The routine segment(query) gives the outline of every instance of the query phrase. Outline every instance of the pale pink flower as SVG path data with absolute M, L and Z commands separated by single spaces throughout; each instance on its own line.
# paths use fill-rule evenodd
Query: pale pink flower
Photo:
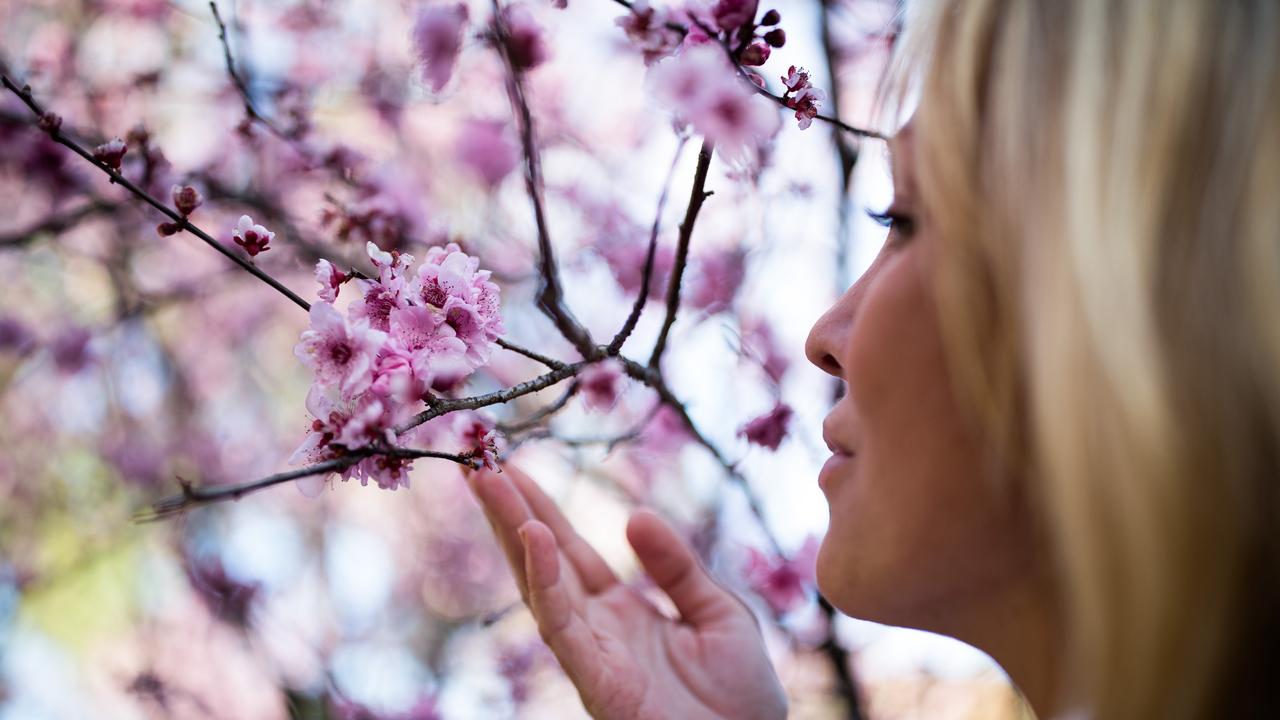
M 744 319 L 742 326 L 742 352 L 760 365 L 766 374 L 775 384 L 780 383 L 790 364 L 790 360 L 783 352 L 769 324 L 762 320 Z
M 463 32 L 468 20 L 469 12 L 465 3 L 424 5 L 418 14 L 412 32 L 413 42 L 422 70 L 423 79 L 434 92 L 439 92 L 448 82 L 452 74 L 462 47 Z
M 638 0 L 632 5 L 630 13 L 616 19 L 616 24 L 623 29 L 628 39 L 642 52 L 645 64 L 650 65 L 675 52 L 684 38 L 684 34 L 668 26 L 674 19 L 672 14 L 667 8 L 653 8 L 647 0 Z
M 488 120 L 474 120 L 465 124 L 457 141 L 456 154 L 459 161 L 469 168 L 490 188 L 497 186 L 520 162 L 520 149 L 509 135 L 506 124 L 500 121 Z
M 317 295 L 326 302 L 331 303 L 335 302 L 341 284 L 350 279 L 348 275 L 340 271 L 328 260 L 322 259 L 317 262 L 315 270 L 315 278 L 320 287 Z
M 373 361 L 386 338 L 385 332 L 371 328 L 366 320 L 347 321 L 331 304 L 321 302 L 312 304 L 310 329 L 304 331 L 295 350 L 297 357 L 314 370 L 316 385 L 335 390 L 342 398 L 350 398 L 366 390 L 372 382 Z
M 479 259 L 463 253 L 457 244 L 451 242 L 447 246 L 430 248 L 408 293 L 413 300 L 438 311 L 466 347 L 466 357 L 473 367 L 479 367 L 488 361 L 492 345 L 504 330 L 500 312 L 498 287 L 490 279 L 490 271 L 478 269 Z
M 768 605 L 775 614 L 782 615 L 793 609 L 808 596 L 810 589 L 815 585 L 815 567 L 819 542 L 812 535 L 790 560 L 778 557 L 769 557 L 755 548 L 749 548 L 744 573 L 747 583 Z
M 750 145 L 758 144 L 773 133 L 777 125 L 776 113 L 763 99 L 758 97 L 745 86 L 719 47 L 708 44 L 687 48 L 681 55 L 658 64 L 651 69 L 648 81 L 659 101 L 683 121 L 692 125 L 697 132 L 712 140 L 725 155 L 739 155 Z
M 412 364 L 415 376 L 429 383 L 429 370 L 435 360 L 465 355 L 468 346 L 459 339 L 453 327 L 446 322 L 443 315 L 427 307 L 412 306 L 392 311 L 390 319 L 390 336 L 392 345 L 408 354 L 413 359 Z
M 482 463 L 484 467 L 491 470 L 500 471 L 498 465 L 498 436 L 492 420 L 478 413 L 460 414 L 454 422 L 454 429 L 463 448 L 462 454 L 473 457 Z
M 783 403 L 778 403 L 772 410 L 752 420 L 740 429 L 738 433 L 752 443 L 773 450 L 777 449 L 786 435 L 793 412 L 789 406 Z
M 349 313 L 353 319 L 366 319 L 373 328 L 386 332 L 390 329 L 390 315 L 396 309 L 408 307 L 409 301 L 406 292 L 407 284 L 403 274 L 414 260 L 413 256 L 396 252 L 384 252 L 371 242 L 365 246 L 370 258 L 379 271 L 379 280 L 356 280 L 363 295 L 349 307 Z
M 255 223 L 249 215 L 242 215 L 234 229 L 232 234 L 234 242 L 241 247 L 252 257 L 269 249 L 268 244 L 275 237 L 274 233 L 269 231 L 263 226 Z

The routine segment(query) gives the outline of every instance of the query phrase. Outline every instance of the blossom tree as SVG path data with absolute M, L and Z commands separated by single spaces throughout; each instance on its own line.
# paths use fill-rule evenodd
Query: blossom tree
M 0 375 L 6 408 L 40 408 L 15 417 L 11 431 L 31 445 L 0 461 L 0 477 L 29 508 L 57 507 L 60 494 L 28 481 L 54 473 L 101 473 L 126 489 L 107 493 L 113 502 L 145 505 L 137 519 L 164 521 L 166 557 L 176 558 L 191 597 L 186 616 L 252 633 L 280 595 L 270 579 L 251 579 L 234 524 L 266 488 L 294 483 L 304 499 L 281 499 L 293 524 L 329 534 L 318 510 L 348 518 L 369 500 L 341 489 L 349 479 L 406 497 L 361 541 L 391 548 L 420 597 L 388 589 L 401 605 L 428 608 L 419 662 L 432 677 L 391 700 L 365 700 L 278 648 L 258 651 L 279 682 L 238 680 L 268 708 L 235 712 L 274 717 L 276 699 L 327 707 L 341 717 L 441 717 L 461 700 L 449 680 L 463 672 L 444 659 L 466 628 L 503 626 L 512 604 L 503 571 L 457 472 L 529 460 L 589 478 L 616 503 L 664 506 L 679 518 L 708 561 L 757 598 L 785 642 L 828 661 L 836 706 L 857 717 L 861 703 L 846 649 L 830 631 L 833 613 L 812 588 L 812 545 L 781 541 L 741 458 L 788 451 L 798 418 L 784 391 L 792 365 L 772 326 L 741 297 L 772 261 L 738 209 L 776 193 L 781 137 L 825 129 L 837 150 L 840 228 L 832 288 L 846 285 L 849 187 L 861 143 L 883 138 L 839 119 L 839 87 L 820 88 L 813 69 L 881 59 L 895 36 L 893 8 L 871 0 L 817 6 L 823 33 L 803 67 L 779 62 L 801 31 L 754 0 L 691 2 L 412 3 L 374 10 L 358 3 L 110 2 L 17 3 L 2 12 L 1 178 L 21 199 L 0 231 L 1 262 L 13 282 L 0 315 Z M 744 412 L 701 423 L 679 345 L 694 347 L 709 335 L 729 338 L 734 377 L 758 387 L 760 402 Z M 133 664 L 117 700 L 168 707 L 217 703 L 218 693 L 156 661 Z M 492 654 L 515 707 L 532 700 L 531 678 L 553 665 L 526 637 L 507 631 Z M 620 62 L 630 86 L 594 87 L 573 58 L 588 31 Z M 2 572 L 23 592 L 47 572 L 8 537 Z M 689 491 L 687 473 L 710 461 L 716 489 Z M 80 447 L 81 466 L 51 461 L 40 445 Z M 738 534 L 727 520 L 736 502 L 755 527 Z M 38 518 L 14 515 L 14 528 L 40 529 Z M 317 663 L 339 668 L 345 655 L 321 652 Z M 335 644 L 299 625 L 312 648 Z M 650 160 L 657 148 L 671 152 L 670 163 Z M 832 18 L 851 24 L 839 38 Z M 682 208 L 671 196 L 688 187 Z

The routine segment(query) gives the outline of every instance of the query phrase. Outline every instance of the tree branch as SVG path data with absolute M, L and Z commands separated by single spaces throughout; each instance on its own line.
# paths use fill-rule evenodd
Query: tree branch
M 534 360 L 544 365 L 553 370 L 561 369 L 566 365 L 562 362 L 510 342 L 502 338 L 498 338 L 495 343 L 503 348 Z
M 294 293 L 277 280 L 251 263 L 246 261 L 201 229 L 114 170 L 98 160 L 80 144 L 64 134 L 56 126 L 44 129 L 52 140 L 65 146 L 108 175 L 111 180 L 170 218 L 177 227 L 191 233 L 244 270 L 270 286 L 305 310 L 310 310 L 310 304 Z M 20 87 L 14 84 L 7 75 L 0 74 L 0 82 L 21 99 L 38 119 L 46 116 L 46 111 L 34 98 L 28 85 Z
M 42 234 L 47 233 L 57 235 L 67 231 L 81 222 L 96 215 L 108 213 L 116 208 L 116 204 L 100 199 L 92 199 L 85 204 L 71 210 L 58 214 L 53 214 L 24 229 L 5 235 L 0 235 L 0 249 L 15 249 L 25 247 Z
M 714 150 L 712 141 L 704 139 L 703 144 L 699 152 L 694 181 L 684 220 L 681 224 L 674 263 L 668 286 L 666 301 L 666 317 L 648 362 L 649 366 L 654 368 L 658 367 L 667 342 L 670 330 L 675 321 L 679 307 L 682 276 L 687 264 L 691 236 L 698 214 L 705 199 L 713 193 L 705 191 L 705 183 L 712 155 Z

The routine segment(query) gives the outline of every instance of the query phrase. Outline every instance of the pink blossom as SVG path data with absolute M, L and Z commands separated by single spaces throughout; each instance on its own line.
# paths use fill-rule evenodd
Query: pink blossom
M 261 225 L 255 224 L 250 216 L 242 215 L 233 231 L 233 240 L 239 245 L 252 257 L 269 249 L 268 243 L 274 238 L 275 234 Z
M 520 159 L 520 151 L 516 144 L 510 137 L 504 122 L 489 120 L 474 120 L 465 124 L 458 139 L 456 147 L 457 158 L 470 169 L 490 188 L 495 187 L 516 167 Z
M 388 405 L 368 393 L 350 401 L 335 401 L 318 385 L 308 393 L 307 407 L 314 419 L 306 437 L 290 458 L 290 464 L 312 464 L 342 457 L 348 452 L 371 444 L 391 446 L 397 441 L 393 429 L 395 418 Z M 364 485 L 371 479 L 381 488 L 394 490 L 398 487 L 409 485 L 408 473 L 412 465 L 411 459 L 372 455 L 338 472 L 342 480 L 357 479 Z
M 686 49 L 681 55 L 658 64 L 650 70 L 649 82 L 659 101 L 682 120 L 691 124 L 697 132 L 714 141 L 723 152 L 731 156 L 740 154 L 747 146 L 757 144 L 772 133 L 778 124 L 775 112 L 745 86 L 719 47 L 709 44 Z
M 672 54 L 680 45 L 684 37 L 683 33 L 668 26 L 673 20 L 672 14 L 665 8 L 653 8 L 647 0 L 638 0 L 632 5 L 630 13 L 616 19 L 616 24 L 623 29 L 627 37 L 642 53 L 646 65 L 651 65 L 659 60 Z
M 578 378 L 587 407 L 597 410 L 609 410 L 615 403 L 626 382 L 621 363 L 613 358 L 587 367 Z
M 118 171 L 121 169 L 123 159 L 127 151 L 128 147 L 124 140 L 120 138 L 116 138 L 95 147 L 93 154 L 94 158 L 103 163 L 112 169 Z
M 706 254 L 700 258 L 697 265 L 697 280 L 692 286 L 688 299 L 691 306 L 710 312 L 717 312 L 729 309 L 744 279 L 746 270 L 746 256 L 740 248 L 735 247 Z
M 453 426 L 464 449 L 463 454 L 476 458 L 489 470 L 500 471 L 498 464 L 498 436 L 491 419 L 477 413 L 460 415 Z
M 448 82 L 452 74 L 462 47 L 462 38 L 469 14 L 467 6 L 463 3 L 426 5 L 419 11 L 412 31 L 413 43 L 422 67 L 423 79 L 434 92 L 439 92 Z
M 173 185 L 171 190 L 172 200 L 180 215 L 184 217 L 188 216 L 203 204 L 203 197 L 195 187 L 187 186 Z
M 467 352 L 467 346 L 457 335 L 453 327 L 447 323 L 443 315 L 427 307 L 413 306 L 391 311 L 390 336 L 393 346 L 404 351 L 413 358 L 412 366 L 416 377 L 429 382 L 430 369 L 436 359 L 442 359 L 448 356 L 460 357 Z
M 321 214 L 321 224 L 332 231 L 339 241 L 362 241 L 391 246 L 400 243 L 408 231 L 411 222 L 395 205 L 394 201 L 383 194 L 374 194 L 350 205 L 341 205 L 335 202 L 332 207 L 326 207 Z
M 16 318 L 0 314 L 0 354 L 8 353 L 21 357 L 28 355 L 36 348 L 37 342 L 35 335 L 26 325 Z
M 477 368 L 488 361 L 492 345 L 503 331 L 498 288 L 490 279 L 490 271 L 478 269 L 478 259 L 463 253 L 457 244 L 451 243 L 443 247 L 434 247 L 429 250 L 411 286 L 410 298 L 443 314 L 445 320 L 466 347 L 466 358 Z
M 778 557 L 770 558 L 755 548 L 749 548 L 744 573 L 748 584 L 768 605 L 775 614 L 783 615 L 805 599 L 815 582 L 815 566 L 819 543 L 812 535 L 790 560 Z
M 787 433 L 789 423 L 793 413 L 792 409 L 784 403 L 779 403 L 770 411 L 752 420 L 740 429 L 738 434 L 747 438 L 749 442 L 776 451 Z
M 822 103 L 826 98 L 825 92 L 811 85 L 809 73 L 802 68 L 791 66 L 787 76 L 781 77 L 787 91 L 782 98 L 787 107 L 794 110 L 799 129 L 807 129 L 818 114 Z
M 515 69 L 522 71 L 527 71 L 541 64 L 550 56 L 544 37 L 544 31 L 524 4 L 508 5 L 502 12 L 506 30 L 506 45 L 508 54 Z
M 322 259 L 317 262 L 315 270 L 315 278 L 320 287 L 317 295 L 326 302 L 331 303 L 335 302 L 341 284 L 350 279 L 348 275 L 340 271 L 328 260 Z
M 356 280 L 357 287 L 361 290 L 362 296 L 350 306 L 349 312 L 353 319 L 366 319 L 373 328 L 386 332 L 390 329 L 390 315 L 396 309 L 408 307 L 409 301 L 406 292 L 407 284 L 403 274 L 414 260 L 413 256 L 396 252 L 384 252 L 371 242 L 366 245 L 367 253 L 379 272 L 379 280 Z
M 366 320 L 348 321 L 329 303 L 314 303 L 310 311 L 310 330 L 304 331 L 295 351 L 296 356 L 314 370 L 317 385 L 338 390 L 342 398 L 350 398 L 366 390 L 372 382 L 373 361 L 386 338 L 386 334 L 369 326 Z
M 84 368 L 92 361 L 93 357 L 90 346 L 92 335 L 86 328 L 75 326 L 69 326 L 57 334 L 49 343 L 48 347 L 56 368 L 61 372 L 71 374 L 78 372 Z
M 782 351 L 770 326 L 764 320 L 743 320 L 742 329 L 742 352 L 756 361 L 775 384 L 780 382 L 790 364 L 790 360 Z
M 758 0 L 719 0 L 712 10 L 712 14 L 718 27 L 728 33 L 734 33 L 742 26 L 753 22 L 758 8 Z

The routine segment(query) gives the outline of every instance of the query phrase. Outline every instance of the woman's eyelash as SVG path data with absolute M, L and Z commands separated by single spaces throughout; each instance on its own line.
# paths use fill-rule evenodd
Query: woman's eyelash
M 866 211 L 868 216 L 878 224 L 891 230 L 895 230 L 902 234 L 909 234 L 913 227 L 913 221 L 911 217 L 903 213 L 897 212 L 891 208 L 882 212 L 877 212 L 869 209 Z

